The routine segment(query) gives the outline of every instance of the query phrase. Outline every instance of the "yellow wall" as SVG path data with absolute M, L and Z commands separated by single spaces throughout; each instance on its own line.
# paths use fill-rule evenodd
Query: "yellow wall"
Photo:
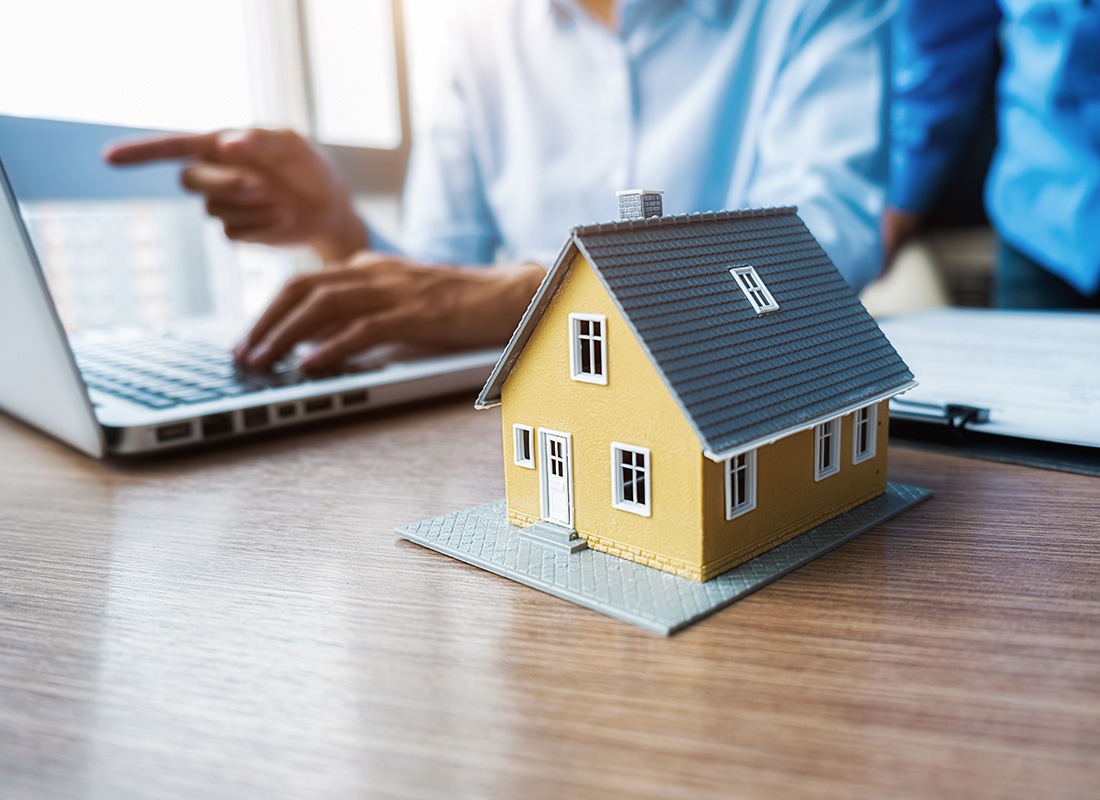
M 852 464 L 852 414 L 846 415 L 841 420 L 840 469 L 838 473 L 814 482 L 814 430 L 802 431 L 757 451 L 756 508 L 732 520 L 725 520 L 725 464 L 703 460 L 705 525 L 703 581 L 713 577 L 885 491 L 888 435 L 888 400 L 878 404 L 875 456 L 858 464 Z
M 506 490 L 509 522 L 524 526 L 540 520 L 540 457 L 537 434 L 539 427 L 572 434 L 574 527 L 590 546 L 696 580 L 707 580 L 886 490 L 887 402 L 879 404 L 875 458 L 852 465 L 852 415 L 841 420 L 840 472 L 819 482 L 814 482 L 814 431 L 803 431 L 757 451 L 756 508 L 728 522 L 725 518 L 725 465 L 706 459 L 696 435 L 592 269 L 579 254 L 501 390 Z M 611 441 L 650 448 L 651 518 L 612 507 Z M 607 320 L 607 386 L 579 382 L 570 378 L 568 313 L 603 314 Z M 536 470 L 514 465 L 513 423 L 532 426 Z
M 584 259 L 578 255 L 502 389 L 502 408 L 506 487 L 509 521 L 524 526 L 541 518 L 537 431 L 540 427 L 572 434 L 575 530 L 593 547 L 683 575 L 698 575 L 702 562 L 701 461 L 699 440 L 603 287 Z M 651 449 L 651 517 L 647 518 L 612 507 L 611 441 Z M 570 378 L 568 313 L 600 313 L 607 317 L 607 386 L 574 381 Z M 513 456 L 513 422 L 535 427 L 536 470 L 515 466 Z

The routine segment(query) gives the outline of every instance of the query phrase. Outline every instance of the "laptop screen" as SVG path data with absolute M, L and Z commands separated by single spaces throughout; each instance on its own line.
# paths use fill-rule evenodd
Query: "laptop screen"
M 189 319 L 215 319 L 238 329 L 258 312 L 287 277 L 300 266 L 301 254 L 254 246 L 235 245 L 226 240 L 218 223 L 205 216 L 201 201 L 183 192 L 179 185 L 179 165 L 168 164 L 120 169 L 105 164 L 101 154 L 108 143 L 157 133 L 111 126 L 0 116 L 0 154 L 8 168 L 9 179 L 64 326 L 69 333 L 116 327 L 164 327 Z

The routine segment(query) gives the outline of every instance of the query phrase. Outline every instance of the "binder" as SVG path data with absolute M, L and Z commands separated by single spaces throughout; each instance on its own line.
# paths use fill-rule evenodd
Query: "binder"
M 919 387 L 891 401 L 890 435 L 918 447 L 964 456 L 1100 477 L 1100 314 L 998 311 L 971 309 L 942 309 L 881 321 L 883 330 L 915 374 Z

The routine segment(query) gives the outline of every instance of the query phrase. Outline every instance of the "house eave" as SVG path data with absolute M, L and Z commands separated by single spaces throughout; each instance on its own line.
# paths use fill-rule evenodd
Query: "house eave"
M 913 379 L 904 384 L 870 396 L 836 410 L 768 435 L 721 451 L 714 451 L 704 448 L 703 453 L 705 457 L 714 462 L 722 462 L 736 456 L 774 443 L 802 431 L 811 429 L 829 420 L 849 414 L 862 407 L 877 403 L 908 391 L 917 386 L 918 382 Z

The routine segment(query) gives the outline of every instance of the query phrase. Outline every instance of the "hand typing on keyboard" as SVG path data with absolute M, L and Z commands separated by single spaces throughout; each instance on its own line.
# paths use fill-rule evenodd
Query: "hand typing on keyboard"
M 453 349 L 489 346 L 506 342 L 543 276 L 543 268 L 534 264 L 471 268 L 419 264 L 410 260 L 364 252 L 340 266 L 291 278 L 233 353 L 237 363 L 263 371 L 284 357 L 301 341 L 314 340 L 314 349 L 298 363 L 301 369 L 311 372 L 335 369 L 353 355 L 378 345 L 393 342 Z
M 296 344 L 313 339 L 317 346 L 299 365 L 310 372 L 334 370 L 350 357 L 380 344 L 396 343 L 454 349 L 505 344 L 546 272 L 539 264 L 470 267 L 441 266 L 369 252 L 369 233 L 352 205 L 350 192 L 319 152 L 297 133 L 285 130 L 249 130 L 160 137 L 115 146 L 107 151 L 106 160 L 120 166 L 167 160 L 184 160 L 181 181 L 186 189 L 205 197 L 207 212 L 221 220 L 227 237 L 240 241 L 310 245 L 328 265 L 324 271 L 292 277 L 233 353 L 238 365 L 265 372 L 290 353 Z

